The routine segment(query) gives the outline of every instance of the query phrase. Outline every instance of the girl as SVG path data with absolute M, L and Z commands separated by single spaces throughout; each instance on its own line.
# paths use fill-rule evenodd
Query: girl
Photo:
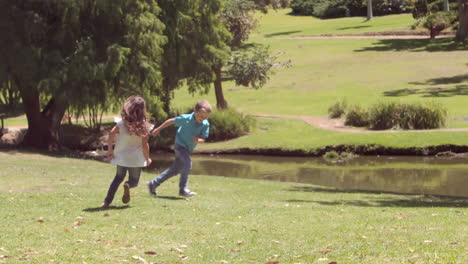
M 124 185 L 124 193 L 122 199 L 123 204 L 130 202 L 130 188 L 135 188 L 138 184 L 142 168 L 150 165 L 152 161 L 149 156 L 149 146 L 148 142 L 149 132 L 152 127 L 147 121 L 146 114 L 146 108 L 144 99 L 138 96 L 131 96 L 125 102 L 121 113 L 122 119 L 116 122 L 110 133 L 108 141 L 108 157 L 111 161 L 111 163 L 117 165 L 117 172 L 110 186 L 105 199 L 101 207 L 106 208 L 112 203 L 115 193 L 125 177 L 128 170 L 129 176 L 129 180 Z M 115 150 L 113 145 L 115 141 Z

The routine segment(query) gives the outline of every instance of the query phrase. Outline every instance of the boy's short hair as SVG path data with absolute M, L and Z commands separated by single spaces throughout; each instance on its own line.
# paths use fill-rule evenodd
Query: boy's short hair
M 212 109 L 212 107 L 210 103 L 206 100 L 205 101 L 204 99 L 197 102 L 194 108 L 194 111 L 197 112 L 201 110 L 203 110 L 208 113 L 211 113 Z

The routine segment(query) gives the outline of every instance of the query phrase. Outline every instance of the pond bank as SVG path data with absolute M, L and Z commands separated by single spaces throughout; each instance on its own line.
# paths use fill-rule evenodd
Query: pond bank
M 426 156 L 436 156 L 436 155 L 468 157 L 468 146 L 464 145 L 443 145 L 423 147 L 412 147 L 404 148 L 390 147 L 372 144 L 367 145 L 339 145 L 327 146 L 308 150 L 304 149 L 292 149 L 270 148 L 256 149 L 246 148 L 219 150 L 198 150 L 194 152 L 197 154 L 203 154 L 207 155 L 212 154 L 236 154 L 257 155 L 280 156 L 316 157 L 322 156 L 331 151 L 352 153 L 360 155 L 387 155 Z

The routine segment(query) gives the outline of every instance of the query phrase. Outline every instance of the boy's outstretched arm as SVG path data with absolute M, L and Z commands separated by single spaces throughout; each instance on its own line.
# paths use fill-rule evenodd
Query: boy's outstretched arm
M 142 147 L 144 155 L 145 158 L 147 163 L 146 166 L 149 166 L 152 162 L 152 161 L 150 157 L 150 149 L 148 140 L 149 138 L 149 134 L 148 136 L 142 137 Z
M 107 155 L 110 160 L 114 159 L 114 153 L 113 149 L 116 135 L 118 134 L 119 130 L 118 126 L 116 124 L 111 130 L 111 131 L 108 138 L 108 153 Z
M 170 118 L 172 119 L 169 119 L 164 122 L 158 127 L 151 132 L 151 135 L 154 136 L 158 135 L 160 131 L 161 130 L 169 126 L 174 124 L 175 122 L 174 123 L 174 118 Z

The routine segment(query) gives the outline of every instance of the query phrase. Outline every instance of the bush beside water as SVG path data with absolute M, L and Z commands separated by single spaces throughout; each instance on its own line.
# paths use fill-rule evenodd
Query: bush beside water
M 251 117 L 238 112 L 232 109 L 224 109 L 226 110 L 215 111 L 209 115 L 210 129 L 210 136 L 208 139 L 209 142 L 226 140 L 236 138 L 247 134 L 253 128 L 255 124 L 255 120 Z
M 345 125 L 360 127 L 367 127 L 373 130 L 398 129 L 433 129 L 443 127 L 445 126 L 448 114 L 447 110 L 442 104 L 434 102 L 409 104 L 390 102 L 383 102 L 373 105 L 368 109 L 364 109 L 359 106 L 353 106 L 345 110 Z M 338 103 L 335 103 L 330 109 L 336 109 Z

